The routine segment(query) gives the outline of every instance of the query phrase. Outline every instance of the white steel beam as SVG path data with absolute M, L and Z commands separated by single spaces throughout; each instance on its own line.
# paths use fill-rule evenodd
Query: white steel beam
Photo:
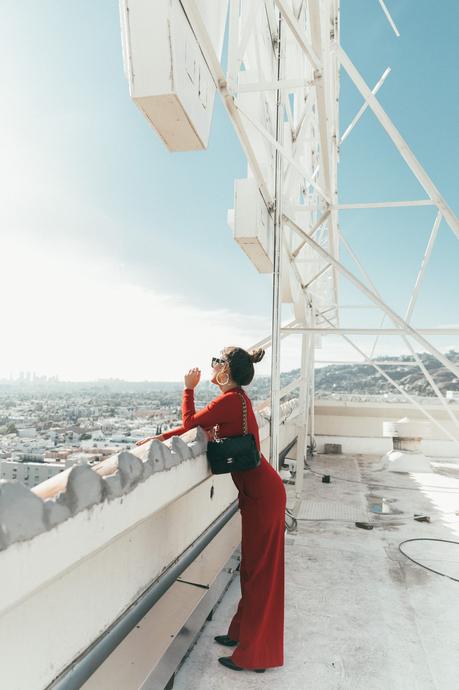
M 290 328 L 283 328 L 283 332 L 302 333 L 317 332 L 318 334 L 337 335 L 347 334 L 362 335 L 373 335 L 377 334 L 382 336 L 395 335 L 400 336 L 404 334 L 412 335 L 411 329 L 402 327 L 398 328 L 352 328 L 354 327 L 342 328 L 312 327 L 304 327 L 297 326 Z M 417 328 L 416 333 L 430 336 L 459 335 L 459 328 Z
M 279 430 L 280 414 L 280 337 L 282 306 L 280 291 L 281 286 L 283 223 L 282 184 L 283 172 L 283 162 L 281 154 L 284 127 L 283 118 L 282 94 L 279 88 L 276 94 L 276 108 L 275 141 L 280 148 L 275 149 L 274 217 L 273 221 L 273 252 L 272 297 L 272 347 L 271 370 L 271 407 L 270 430 L 270 462 L 275 470 L 279 472 Z M 279 14 L 277 53 L 277 81 L 283 77 L 283 66 L 285 40 L 282 30 L 282 20 Z
M 288 153 L 283 145 L 277 141 L 268 131 L 246 112 L 237 105 L 238 112 L 246 118 L 255 129 L 274 147 L 291 166 L 295 168 L 308 184 L 312 186 L 323 198 L 328 203 L 330 203 L 330 199 L 326 193 L 307 173 L 298 162 L 293 159 Z
M 426 379 L 448 415 L 457 428 L 459 429 L 459 422 L 435 381 L 422 360 L 407 337 L 403 335 L 402 340 L 414 358 Z M 421 269 L 418 275 L 410 304 L 414 307 L 417 295 L 435 240 L 441 218 L 440 212 L 438 212 L 425 254 L 421 263 Z M 350 255 L 367 279 L 368 284 L 376 295 L 380 296 L 378 291 L 364 267 L 342 234 L 341 239 L 344 243 Z M 379 337 L 377 334 L 369 357 L 373 357 Z M 383 314 L 379 328 L 382 328 L 386 314 Z M 405 315 L 405 320 L 408 324 L 410 319 Z
M 255 21 L 257 13 L 261 8 L 261 3 L 257 0 L 254 2 L 248 4 L 249 10 L 244 27 L 242 27 L 242 31 L 241 40 L 238 46 L 238 54 L 242 60 L 242 58 L 246 51 L 247 47 L 250 37 L 253 32 L 256 25 Z
M 371 360 L 372 364 L 366 361 L 354 360 L 319 360 L 315 359 L 315 364 L 320 364 L 347 365 L 354 365 L 371 366 L 374 364 L 381 366 L 395 366 L 399 367 L 403 366 L 418 367 L 418 363 L 410 361 L 406 362 L 402 360 Z
M 345 309 L 375 309 L 379 308 L 375 305 L 373 304 L 371 305 L 340 305 L 340 310 Z
M 273 46 L 277 42 L 278 36 L 278 21 L 276 15 L 275 7 L 272 2 L 272 0 L 264 0 L 264 7 L 266 14 L 268 25 Z
M 313 225 L 308 231 L 302 231 L 307 233 L 309 236 L 313 237 L 316 232 L 322 225 L 326 221 L 330 214 L 330 208 L 327 208 L 318 220 Z M 292 253 L 292 258 L 296 258 L 299 253 L 306 243 L 304 239 Z
M 372 301 L 378 306 L 396 323 L 411 336 L 429 352 L 445 365 L 444 366 L 455 374 L 459 378 L 459 367 L 454 364 L 403 319 L 389 307 L 385 304 L 381 298 L 368 288 L 350 271 L 345 266 L 305 233 L 301 229 L 292 219 L 284 215 L 285 222 L 292 228 L 296 228 L 296 232 L 301 232 L 308 243 L 316 252 L 336 266 L 342 274 L 368 297 Z
M 322 68 L 321 62 L 314 49 L 309 43 L 303 29 L 299 24 L 295 16 L 285 0 L 274 0 L 285 21 L 293 35 L 298 42 L 313 68 L 320 71 Z
M 361 107 L 344 132 L 340 139 L 340 144 L 342 144 L 349 135 L 352 130 L 358 122 L 368 107 L 368 103 L 366 99 L 364 103 Z M 375 96 L 383 84 L 392 69 L 388 67 L 383 74 L 375 86 L 373 87 L 372 92 Z
M 339 204 L 335 207 L 339 210 L 358 209 L 381 208 L 411 207 L 414 206 L 429 206 L 436 205 L 435 202 L 430 199 L 424 199 L 426 200 L 402 201 L 396 201 L 359 203 Z
M 459 239 L 459 220 L 448 205 L 410 148 L 388 116 L 342 47 L 337 47 L 340 62 L 357 88 L 372 110 L 412 172 L 428 195 L 441 211 L 445 219 Z
M 299 404 L 298 427 L 296 460 L 295 493 L 296 504 L 294 510 L 297 515 L 302 496 L 303 481 L 304 475 L 304 462 L 307 457 L 307 442 L 308 434 L 309 406 L 314 405 L 314 401 L 310 397 L 309 383 L 307 378 L 310 368 L 310 361 L 314 356 L 314 351 L 312 347 L 312 338 L 303 334 L 301 348 L 301 377 L 304 382 L 299 393 Z
M 383 0 L 379 0 L 379 3 L 390 25 L 394 32 L 397 37 L 400 37 L 400 34 L 388 10 Z
M 304 290 L 308 289 L 311 285 L 313 283 L 321 277 L 333 266 L 329 263 L 321 269 L 317 274 L 304 285 Z
M 300 377 L 296 379 L 287 385 L 280 389 L 280 398 L 284 397 L 294 390 L 302 386 L 306 379 Z M 257 410 L 261 409 L 270 403 L 271 401 L 270 397 L 257 403 Z
M 390 383 L 413 405 L 438 428 L 451 440 L 459 447 L 459 440 L 445 427 L 436 419 L 414 398 L 408 393 L 377 364 L 373 360 L 369 359 L 363 351 L 354 343 L 343 334 L 343 339 L 355 350 L 362 356 L 367 363 L 371 365 Z
M 338 201 L 338 183 L 337 172 L 339 127 L 337 90 L 333 91 L 331 85 L 336 87 L 339 80 L 339 64 L 333 52 L 334 48 L 339 45 L 339 29 L 338 16 L 333 18 L 333 22 L 330 26 L 330 3 L 324 3 L 317 0 L 309 0 L 308 6 L 311 29 L 311 38 L 313 46 L 323 63 L 321 77 L 315 85 L 316 105 L 318 116 L 320 147 L 320 172 L 325 190 L 335 206 Z M 327 241 L 329 253 L 337 259 L 339 252 L 339 242 L 338 212 L 332 208 L 328 225 Z M 339 273 L 333 265 L 333 281 L 332 285 L 334 302 L 339 304 Z M 336 315 L 338 323 L 340 317 L 339 310 Z
M 252 83 L 242 84 L 235 90 L 235 93 L 248 93 L 266 91 L 274 91 L 279 89 L 283 91 L 291 91 L 297 88 L 315 85 L 314 84 L 314 80 L 296 79 L 283 79 L 285 80 L 273 81 L 261 81 Z
M 230 93 L 235 94 L 238 83 L 237 78 L 240 66 L 239 47 L 239 25 L 240 21 L 239 14 L 239 8 L 240 0 L 230 0 L 228 19 L 228 37 L 227 60 L 227 86 Z
M 270 334 L 250 347 L 249 350 L 252 350 L 260 348 L 267 349 L 271 347 L 271 340 L 272 336 Z M 295 326 L 298 322 L 298 320 L 293 320 L 284 327 L 281 327 L 281 338 L 287 337 L 288 333 L 283 333 L 282 330 L 291 326 Z
M 427 246 L 423 257 L 415 283 L 415 284 L 405 316 L 405 321 L 410 322 L 411 318 L 419 292 L 433 248 L 438 232 L 442 216 L 440 212 L 438 212 L 434 222 Z
M 255 154 L 240 117 L 238 110 L 235 105 L 233 94 L 229 91 L 226 78 L 217 55 L 214 49 L 207 30 L 194 0 L 180 0 L 199 44 L 211 74 L 235 129 L 261 193 L 267 206 L 272 208 L 273 200 L 269 188 Z

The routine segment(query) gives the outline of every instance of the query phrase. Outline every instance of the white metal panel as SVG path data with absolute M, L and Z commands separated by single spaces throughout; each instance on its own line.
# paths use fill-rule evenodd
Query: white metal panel
M 272 273 L 273 227 L 272 221 L 254 178 L 248 178 L 235 181 L 234 238 L 239 245 L 251 260 L 256 268 L 261 273 Z
M 185 151 L 205 148 L 208 143 L 215 96 L 215 85 L 200 48 L 181 5 L 178 0 L 157 0 L 153 3 L 148 0 L 124 0 L 121 4 L 122 28 L 125 59 L 125 70 L 128 76 L 131 97 L 171 151 Z M 226 10 L 225 3 L 218 3 L 218 11 L 210 9 L 208 13 L 211 21 L 218 46 L 221 50 Z

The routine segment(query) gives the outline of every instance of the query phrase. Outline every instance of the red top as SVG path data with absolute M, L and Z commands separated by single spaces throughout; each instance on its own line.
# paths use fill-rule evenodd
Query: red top
M 175 435 L 179 435 L 199 425 L 207 431 L 209 439 L 213 439 L 215 426 L 217 426 L 218 438 L 243 434 L 243 405 L 238 393 L 242 393 L 247 403 L 247 431 L 254 435 L 258 450 L 260 450 L 260 446 L 258 425 L 252 407 L 251 402 L 241 387 L 237 386 L 224 392 L 214 399 L 203 409 L 197 412 L 195 411 L 194 396 L 194 389 L 185 388 L 183 393 L 182 406 L 182 425 L 161 434 L 164 440 Z
M 258 425 L 251 402 L 242 387 L 238 386 L 228 390 L 214 399 L 202 410 L 195 412 L 194 397 L 194 389 L 185 389 L 183 393 L 182 406 L 182 426 L 169 430 L 163 434 L 164 440 L 172 436 L 182 434 L 188 430 L 197 426 L 204 428 L 212 441 L 214 427 L 218 427 L 218 438 L 243 435 L 243 405 L 238 393 L 242 393 L 247 403 L 247 432 L 252 433 L 261 457 L 261 464 L 254 469 L 230 473 L 239 493 L 239 506 L 245 510 L 263 508 L 265 517 L 269 513 L 273 513 L 275 519 L 283 522 L 286 497 L 283 483 L 278 473 L 268 462 L 261 452 Z

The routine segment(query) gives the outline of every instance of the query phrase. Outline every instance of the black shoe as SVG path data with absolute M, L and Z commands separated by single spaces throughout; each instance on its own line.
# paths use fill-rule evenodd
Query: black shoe
M 225 635 L 214 636 L 214 640 L 219 644 L 230 647 L 236 646 L 238 643 L 238 641 L 232 640 L 229 636 Z
M 232 661 L 231 657 L 220 657 L 218 660 L 221 664 L 230 669 L 235 671 L 252 670 L 256 672 L 256 673 L 260 673 L 265 672 L 266 669 L 245 669 L 237 665 Z

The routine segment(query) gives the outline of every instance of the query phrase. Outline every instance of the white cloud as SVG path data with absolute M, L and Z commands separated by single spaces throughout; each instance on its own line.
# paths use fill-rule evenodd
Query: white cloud
M 200 366 L 204 380 L 210 377 L 210 357 L 226 345 L 236 344 L 247 348 L 269 333 L 270 324 L 266 318 L 238 314 L 227 309 L 203 310 L 180 297 L 158 294 L 122 280 L 119 269 L 107 262 L 91 263 L 83 254 L 51 253 L 33 244 L 20 248 L 16 240 L 3 238 L 0 242 L 0 252 L 4 259 L 0 280 L 3 331 L 0 376 L 26 369 L 46 374 L 57 374 L 66 380 L 84 380 L 108 377 L 118 377 L 133 380 L 180 380 L 189 367 Z

